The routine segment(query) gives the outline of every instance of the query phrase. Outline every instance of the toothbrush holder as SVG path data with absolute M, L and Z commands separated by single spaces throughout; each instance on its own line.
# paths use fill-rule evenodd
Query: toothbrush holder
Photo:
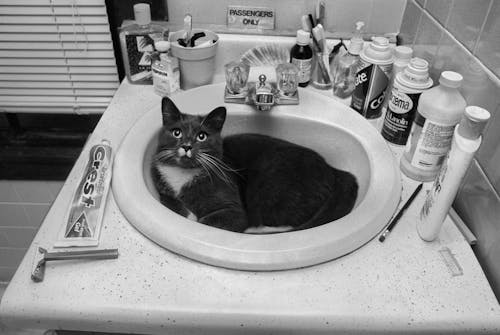
M 215 71 L 215 60 L 219 39 L 218 35 L 211 31 L 200 29 L 193 29 L 193 35 L 199 32 L 205 33 L 205 37 L 203 37 L 198 40 L 198 46 L 192 47 L 185 47 L 178 44 L 178 39 L 184 37 L 185 31 L 183 30 L 171 33 L 169 37 L 171 44 L 171 51 L 173 56 L 179 58 L 180 82 L 181 89 L 185 90 L 196 87 L 208 84 L 212 82 Z M 204 42 L 210 42 L 203 45 L 199 44 Z

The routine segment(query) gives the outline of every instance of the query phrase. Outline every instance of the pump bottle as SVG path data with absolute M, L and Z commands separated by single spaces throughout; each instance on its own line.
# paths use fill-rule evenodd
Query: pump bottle
M 152 84 L 151 59 L 151 54 L 155 51 L 154 46 L 155 42 L 163 39 L 165 29 L 159 25 L 151 24 L 150 4 L 142 3 L 134 5 L 134 23 L 121 28 L 119 36 L 126 75 L 128 80 L 132 84 Z

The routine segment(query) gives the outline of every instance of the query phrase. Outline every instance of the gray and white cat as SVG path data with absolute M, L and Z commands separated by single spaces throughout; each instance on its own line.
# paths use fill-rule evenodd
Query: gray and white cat
M 222 139 L 220 133 L 226 117 L 226 108 L 218 107 L 205 116 L 198 116 L 181 113 L 172 101 L 165 97 L 162 101 L 162 110 L 163 126 L 160 132 L 157 151 L 153 158 L 152 171 L 153 180 L 159 193 L 162 204 L 179 214 L 195 221 L 212 226 L 232 231 L 242 232 L 248 227 L 247 218 L 241 201 L 236 179 L 236 173 L 222 161 Z
M 179 214 L 204 224 L 236 232 L 280 232 L 284 230 L 298 230 L 312 228 L 335 220 L 348 214 L 355 204 L 358 188 L 357 180 L 351 173 L 331 167 L 319 154 L 312 150 L 280 139 L 258 134 L 237 134 L 222 139 L 220 134 L 226 117 L 226 108 L 218 107 L 205 116 L 197 116 L 181 113 L 169 97 L 162 100 L 163 127 L 160 132 L 158 146 L 152 166 L 152 175 L 162 203 Z

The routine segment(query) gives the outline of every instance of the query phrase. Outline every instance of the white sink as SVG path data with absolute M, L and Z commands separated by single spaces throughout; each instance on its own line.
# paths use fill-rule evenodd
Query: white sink
M 389 221 L 399 202 L 401 190 L 400 174 L 390 150 L 380 134 L 358 113 L 332 99 L 309 90 L 300 89 L 300 104 L 296 106 L 276 106 L 269 112 L 258 112 L 252 106 L 223 103 L 223 83 L 201 87 L 174 95 L 172 99 L 182 112 L 192 114 L 205 114 L 218 106 L 225 105 L 228 112 L 223 134 L 247 132 L 260 133 L 284 139 L 317 150 L 332 166 L 349 171 L 355 175 L 359 184 L 359 192 L 355 208 L 346 217 L 318 227 L 300 231 L 266 235 L 255 235 L 230 232 L 201 224 L 178 215 L 160 203 L 150 179 L 150 159 L 156 148 L 157 134 L 161 126 L 161 105 L 147 112 L 129 131 L 120 146 L 115 158 L 112 187 L 115 198 L 120 209 L 131 224 L 148 238 L 165 248 L 201 262 L 223 267 L 244 270 L 277 270 L 304 267 L 335 259 L 353 251 L 365 244 L 378 234 Z

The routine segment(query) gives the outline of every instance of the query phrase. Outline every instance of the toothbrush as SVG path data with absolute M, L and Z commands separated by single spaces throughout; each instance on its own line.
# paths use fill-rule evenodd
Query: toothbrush
M 317 41 L 320 48 L 320 51 L 323 53 L 327 50 L 326 45 L 326 40 L 324 36 L 324 30 L 322 25 L 320 24 L 317 25 L 317 26 L 313 28 L 312 32 L 314 37 Z
M 312 26 L 309 18 L 308 15 L 304 15 L 301 17 L 301 21 L 302 29 L 307 32 L 311 32 L 312 30 Z
M 318 64 L 320 68 L 321 74 L 325 83 L 330 85 L 331 81 L 330 76 L 327 69 L 326 65 L 328 61 L 328 54 L 326 51 L 326 40 L 324 37 L 324 30 L 322 25 L 318 24 L 317 26 L 313 28 L 313 41 L 315 41 L 316 46 L 318 50 L 323 56 L 318 60 Z
M 185 34 L 184 41 L 185 39 L 185 44 L 189 46 L 190 45 L 190 41 L 192 37 L 192 17 L 190 14 L 186 14 L 184 18 L 184 28 Z
M 324 0 L 319 0 L 316 5 L 316 23 L 319 24 L 324 24 L 325 14 L 326 9 L 326 5 Z

